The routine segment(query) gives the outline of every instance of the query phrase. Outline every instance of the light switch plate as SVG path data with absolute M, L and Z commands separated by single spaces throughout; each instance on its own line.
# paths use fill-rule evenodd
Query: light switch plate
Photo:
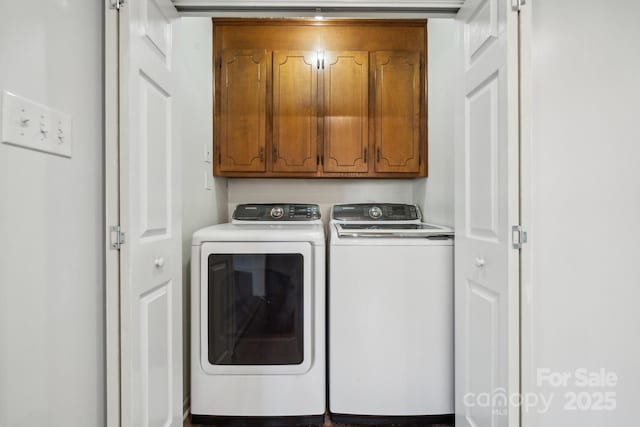
M 4 91 L 2 102 L 2 142 L 9 144 L 70 158 L 72 154 L 71 147 L 71 129 L 72 125 L 71 118 L 68 114 L 64 113 L 6 91 Z

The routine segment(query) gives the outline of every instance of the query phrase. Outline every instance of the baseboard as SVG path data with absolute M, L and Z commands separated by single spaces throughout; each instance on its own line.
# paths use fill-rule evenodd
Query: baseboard
M 184 398 L 183 405 L 183 422 L 186 421 L 187 417 L 189 416 L 190 408 L 190 396 L 188 395 Z
M 424 425 L 441 424 L 451 426 L 456 422 L 454 414 L 423 415 L 411 416 L 389 416 L 367 415 L 359 415 L 330 413 L 329 415 L 333 424 L 360 425 L 395 425 L 393 426 Z
M 285 427 L 302 426 L 306 427 L 313 426 L 322 426 L 324 422 L 324 415 L 304 416 L 290 416 L 270 417 L 248 416 L 216 416 L 192 414 L 191 417 L 192 423 L 197 424 L 213 425 L 229 427 Z

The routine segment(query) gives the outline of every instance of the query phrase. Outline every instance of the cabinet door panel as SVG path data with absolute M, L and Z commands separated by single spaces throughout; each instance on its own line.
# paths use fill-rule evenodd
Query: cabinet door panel
M 373 54 L 375 69 L 375 126 L 376 172 L 394 172 L 417 173 L 420 169 L 420 145 L 422 144 L 420 132 L 420 108 L 421 92 L 420 69 L 420 52 L 392 51 L 380 51 Z
M 368 142 L 368 81 L 369 77 L 368 58 L 368 51 L 347 51 L 343 52 L 326 52 L 324 66 L 324 172 L 368 172 L 367 160 Z
M 316 52 L 308 51 L 275 51 L 274 56 L 273 79 L 273 145 L 272 168 L 273 172 L 317 172 L 318 140 L 318 65 Z
M 258 172 L 265 171 L 266 111 L 266 87 L 268 64 L 267 50 L 224 50 L 221 60 L 221 77 L 219 83 L 221 87 L 220 126 L 219 133 L 220 137 L 219 152 L 220 170 L 224 172 L 239 172 L 244 171 Z

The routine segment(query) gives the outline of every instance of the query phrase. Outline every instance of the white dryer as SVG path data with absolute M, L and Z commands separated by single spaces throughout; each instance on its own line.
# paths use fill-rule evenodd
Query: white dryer
M 453 422 L 454 405 L 453 300 L 453 232 L 449 228 L 422 223 L 418 207 L 412 204 L 338 204 L 332 208 L 329 241 L 329 410 L 333 421 L 340 424 L 396 424 L 400 423 L 423 424 L 449 424 Z
M 244 204 L 236 207 L 231 223 L 216 225 L 200 230 L 193 235 L 191 275 L 192 279 L 191 300 L 191 410 L 194 423 L 228 424 L 239 423 L 243 424 L 276 422 L 280 424 L 322 424 L 326 405 L 325 346 L 325 236 L 318 205 L 284 204 Z

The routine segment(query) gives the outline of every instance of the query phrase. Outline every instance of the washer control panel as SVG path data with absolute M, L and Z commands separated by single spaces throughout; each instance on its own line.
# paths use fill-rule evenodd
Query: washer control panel
M 233 220 L 250 221 L 312 221 L 321 219 L 321 215 L 319 206 L 315 204 L 296 204 L 279 203 L 275 204 L 240 204 L 235 209 L 232 218 Z
M 371 203 L 365 203 L 361 204 L 350 204 L 334 205 L 332 212 L 332 219 L 338 221 L 413 221 L 421 219 L 420 212 L 416 205 L 408 204 L 382 203 L 377 204 Z

